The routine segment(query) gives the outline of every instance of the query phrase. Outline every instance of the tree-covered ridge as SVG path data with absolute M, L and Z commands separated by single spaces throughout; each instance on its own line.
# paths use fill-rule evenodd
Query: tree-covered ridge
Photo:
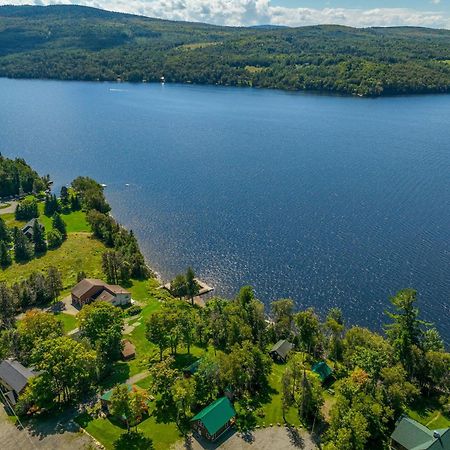
M 359 95 L 385 95 L 411 93 L 449 92 L 450 85 L 450 31 L 408 27 L 355 29 L 341 26 L 319 26 L 295 28 L 234 28 L 190 23 L 166 21 L 75 6 L 26 7 L 0 7 L 0 76 L 16 77 L 91 80 L 159 81 L 162 75 L 170 82 L 266 87 L 295 90 L 316 90 Z
M 0 153 L 0 197 L 15 196 L 21 194 L 25 194 L 33 192 L 39 192 L 47 188 L 49 180 L 48 177 L 40 177 L 37 172 L 30 167 L 23 159 L 19 158 L 14 160 L 3 157 Z

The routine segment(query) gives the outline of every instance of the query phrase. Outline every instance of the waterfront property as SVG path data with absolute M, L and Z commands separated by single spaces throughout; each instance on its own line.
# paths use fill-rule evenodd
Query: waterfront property
M 210 441 L 215 441 L 235 423 L 236 413 L 230 401 L 226 396 L 218 399 L 198 413 L 198 414 L 191 419 L 193 429 L 201 436 Z
M 3 391 L 9 402 L 14 406 L 19 396 L 26 388 L 30 379 L 38 374 L 38 373 L 29 368 L 26 367 L 16 360 L 12 359 L 5 359 L 0 364 L 0 383 Z
M 450 450 L 450 428 L 432 430 L 414 420 L 407 416 L 404 415 L 397 421 L 395 429 L 391 436 L 390 448 L 397 450 Z
M 89 279 L 87 278 L 82 280 L 72 289 L 71 293 L 72 303 L 80 307 L 86 304 L 96 300 L 109 302 L 115 306 L 131 304 L 131 293 L 120 286 L 116 285 L 110 285 L 98 279 Z
M 282 362 L 286 362 L 289 353 L 293 348 L 294 347 L 292 343 L 291 343 L 286 340 L 279 340 L 272 348 L 269 353 L 272 358 L 276 361 Z

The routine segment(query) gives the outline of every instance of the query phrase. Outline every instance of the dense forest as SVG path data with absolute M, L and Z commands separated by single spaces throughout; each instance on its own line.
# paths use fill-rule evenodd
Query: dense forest
M 48 177 L 40 177 L 24 160 L 20 158 L 13 160 L 3 157 L 0 153 L 0 197 L 14 196 L 16 195 L 42 191 L 48 187 L 49 179 Z
M 168 82 L 264 87 L 294 90 L 314 90 L 368 96 L 420 93 L 450 92 L 450 31 L 408 27 L 357 29 L 334 25 L 294 28 L 272 27 L 236 28 L 160 20 L 76 6 L 5 6 L 0 8 L 0 76 L 19 78 L 49 78 L 67 80 L 120 80 L 134 82 L 159 81 L 163 75 Z

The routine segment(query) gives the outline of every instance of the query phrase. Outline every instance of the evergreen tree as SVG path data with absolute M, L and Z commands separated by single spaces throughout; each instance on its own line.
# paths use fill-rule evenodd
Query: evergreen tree
M 47 279 L 46 279 L 49 296 L 51 300 L 55 300 L 58 298 L 63 287 L 61 273 L 54 267 L 49 267 L 47 273 Z
M 44 210 L 44 214 L 48 217 L 52 217 L 55 213 L 59 211 L 59 204 L 56 195 L 47 195 L 45 199 Z
M 422 327 L 426 323 L 418 319 L 419 310 L 415 307 L 416 297 L 416 291 L 412 289 L 406 289 L 399 292 L 390 300 L 396 312 L 387 312 L 387 315 L 394 321 L 386 326 L 386 330 L 388 337 L 396 352 L 398 357 L 403 364 L 409 375 L 412 375 L 413 369 L 414 351 L 414 347 L 421 348 L 423 333 Z
M 66 186 L 62 186 L 60 193 L 60 197 L 61 203 L 65 208 L 69 203 L 69 192 Z
M 0 241 L 0 267 L 5 268 L 12 264 L 12 259 L 9 250 L 8 246 L 5 241 Z
M 11 235 L 8 228 L 7 228 L 6 224 L 2 218 L 0 216 L 0 243 L 1 241 L 9 243 L 11 240 Z
M 193 306 L 194 302 L 194 298 L 199 292 L 199 286 L 195 279 L 195 274 L 192 268 L 190 266 L 187 270 L 186 275 L 186 293 L 190 299 Z
M 57 230 L 60 233 L 64 240 L 68 237 L 67 236 L 66 225 L 61 216 L 58 212 L 53 215 L 52 225 L 53 229 Z
M 47 243 L 45 237 L 45 230 L 43 226 L 36 220 L 33 225 L 33 241 L 34 245 L 35 253 L 43 253 L 47 251 Z
M 16 262 L 22 262 L 27 261 L 31 259 L 33 255 L 33 249 L 31 244 L 27 237 L 23 234 L 21 230 L 16 227 L 13 232 L 14 236 L 14 255 Z
M 53 249 L 60 247 L 63 242 L 63 238 L 61 234 L 58 230 L 52 229 L 47 234 L 47 238 L 48 248 Z
M 73 194 L 70 198 L 70 202 L 72 211 L 77 211 L 81 209 L 81 202 L 79 197 L 77 194 Z
M 0 282 L 0 328 L 6 329 L 10 328 L 14 325 L 15 319 L 15 302 L 14 297 L 12 292 L 4 282 Z

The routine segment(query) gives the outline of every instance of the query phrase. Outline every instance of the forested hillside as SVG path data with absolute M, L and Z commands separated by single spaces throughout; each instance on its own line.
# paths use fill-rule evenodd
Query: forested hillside
M 381 28 L 357 29 L 339 26 L 320 26 L 296 28 L 255 27 L 251 28 L 231 28 L 200 24 L 166 21 L 75 6 L 24 6 L 20 7 L 0 6 L 0 76 L 23 78 L 47 78 L 79 80 L 91 80 L 158 81 L 163 75 L 168 82 L 252 86 L 296 90 L 316 90 L 369 96 L 450 91 L 450 30 L 436 30 L 420 28 Z

